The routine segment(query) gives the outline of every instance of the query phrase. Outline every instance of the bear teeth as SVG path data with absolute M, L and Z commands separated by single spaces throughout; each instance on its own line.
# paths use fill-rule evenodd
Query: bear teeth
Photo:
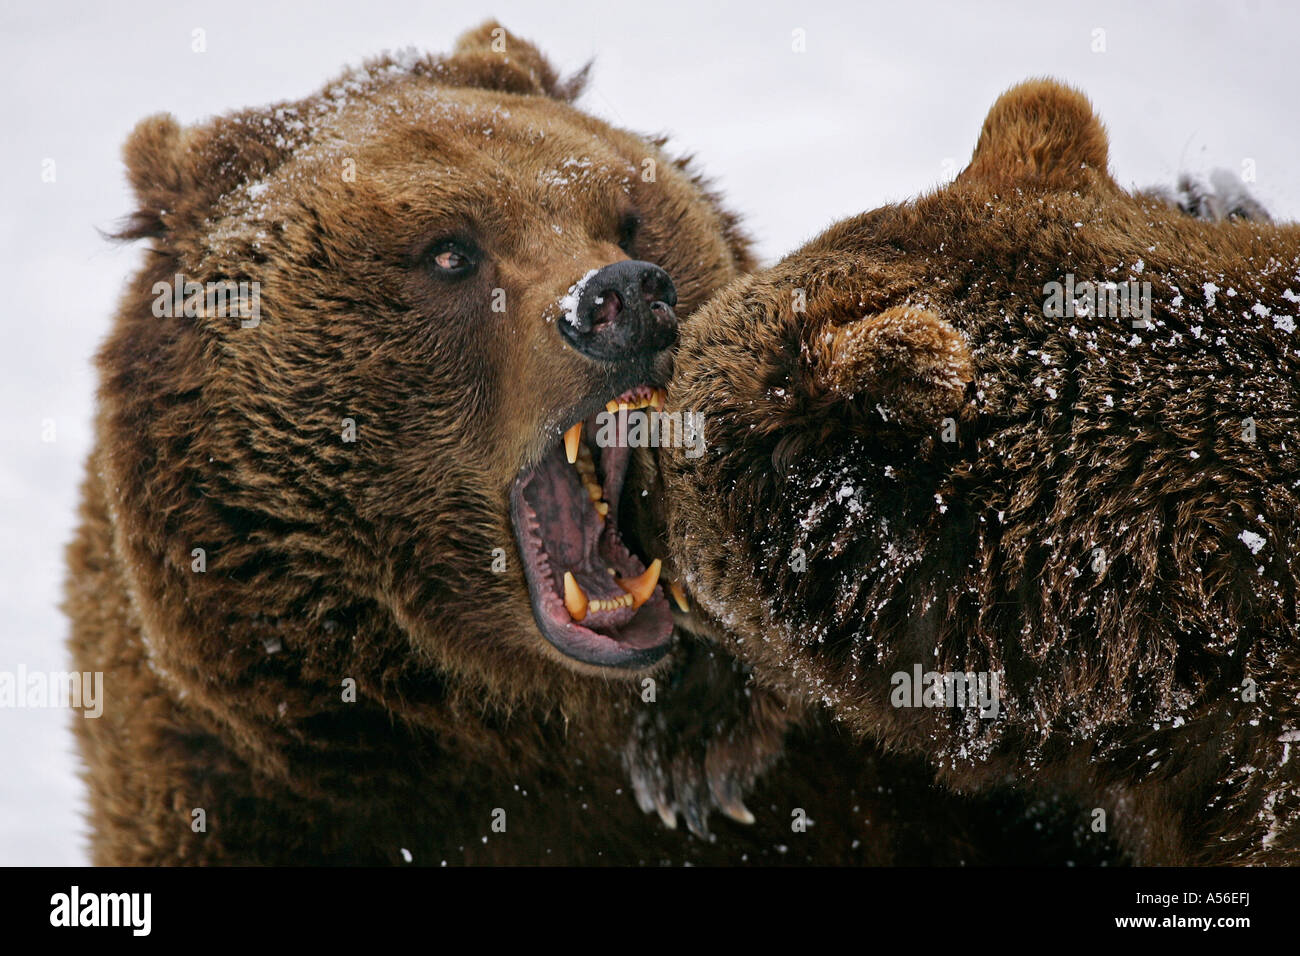
M 650 408 L 656 411 L 662 411 L 666 401 L 666 390 L 659 388 L 646 389 L 644 387 L 633 392 L 609 401 L 606 406 L 606 412 L 612 413 Z
M 581 442 L 582 426 L 582 422 L 578 422 L 566 431 L 564 438 L 567 459 L 570 464 L 575 464 L 577 461 Z
M 595 466 L 590 449 L 582 440 L 583 422 L 577 422 L 564 432 L 563 441 L 567 461 L 577 469 L 581 483 L 601 521 L 605 521 L 610 506 L 603 499 L 603 489 L 597 479 Z M 640 386 L 607 403 L 606 411 L 610 413 L 648 409 L 661 412 L 666 402 L 666 389 Z
M 614 610 L 631 606 L 632 607 L 637 607 L 633 594 L 625 594 L 617 599 L 598 599 L 590 602 L 589 609 L 594 612 Z
M 596 477 L 595 465 L 589 447 L 580 441 L 581 422 L 569 430 L 565 436 L 566 451 L 570 462 L 578 472 L 580 480 L 599 517 L 603 521 L 608 513 L 609 505 L 603 500 L 603 489 Z M 575 436 L 576 450 L 569 452 L 570 436 Z
M 607 569 L 608 573 L 615 576 L 615 581 L 626 593 L 617 598 L 590 600 L 571 571 L 566 571 L 564 577 L 564 606 L 574 622 L 582 622 L 588 614 L 627 608 L 638 609 L 651 597 L 658 582 L 662 566 L 661 559 L 655 559 L 643 573 L 633 578 L 625 579 L 617 577 L 613 569 Z
M 630 579 L 615 578 L 617 585 L 628 593 L 623 597 L 630 597 L 632 608 L 640 608 L 652 595 L 658 583 L 662 566 L 662 561 L 656 557 L 642 574 Z
M 580 622 L 586 617 L 590 602 L 572 572 L 566 571 L 564 577 L 564 605 L 572 620 Z
M 667 583 L 668 589 L 674 601 L 680 610 L 684 613 L 690 612 L 690 604 L 680 583 L 676 581 L 672 581 Z

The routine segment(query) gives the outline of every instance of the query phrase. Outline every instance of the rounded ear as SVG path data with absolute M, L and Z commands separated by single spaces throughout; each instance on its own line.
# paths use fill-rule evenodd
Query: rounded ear
M 282 163 L 291 150 L 295 135 L 290 128 L 294 118 L 283 110 L 248 110 L 216 118 L 201 126 L 184 128 L 168 113 L 155 114 L 137 123 L 122 148 L 127 175 L 137 199 L 137 209 L 113 235 L 116 239 L 164 238 L 186 223 L 205 218 L 218 198 L 241 184 L 259 178 Z
M 1079 92 L 1056 81 L 1045 79 L 1024 82 L 1007 91 L 997 100 L 987 116 L 969 166 L 959 175 L 958 180 L 979 180 L 995 187 L 1025 184 L 1050 189 L 1077 189 L 1100 181 L 1117 189 L 1108 172 L 1108 138 L 1088 99 Z
M 808 354 L 813 387 L 826 395 L 847 399 L 863 395 L 875 402 L 885 416 L 907 427 L 931 427 L 963 403 L 967 386 L 974 378 L 974 366 L 964 339 L 957 330 L 930 310 L 898 306 L 844 325 L 823 329 L 809 345 Z
M 183 164 L 181 143 L 182 129 L 171 114 L 159 113 L 141 120 L 133 129 L 123 147 L 123 154 L 128 180 L 137 198 L 137 208 L 113 237 L 126 240 L 162 236 L 165 232 L 162 212 L 174 207 L 174 201 L 184 188 Z
M 493 19 L 461 35 L 451 55 L 440 60 L 437 66 L 438 80 L 455 85 L 521 94 L 543 95 L 567 102 L 574 100 L 581 92 L 587 78 L 590 63 L 563 82 L 555 69 L 537 47 L 511 33 Z

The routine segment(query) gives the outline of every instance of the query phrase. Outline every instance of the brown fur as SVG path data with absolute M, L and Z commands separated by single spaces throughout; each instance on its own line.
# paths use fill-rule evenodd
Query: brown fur
M 140 203 L 122 235 L 151 242 L 101 353 L 97 440 L 87 467 L 81 527 L 70 549 L 67 606 L 77 669 L 106 672 L 105 716 L 78 724 L 90 796 L 93 860 L 99 864 L 336 863 L 447 863 L 830 862 L 953 862 L 1016 858 L 1018 847 L 976 848 L 966 834 L 1033 824 L 1056 811 L 1003 800 L 956 800 L 934 790 L 922 762 L 862 751 L 816 720 L 791 743 L 778 771 L 754 784 L 787 742 L 772 694 L 753 690 L 743 667 L 687 639 L 657 669 L 659 710 L 642 703 L 640 677 L 576 666 L 543 640 L 535 626 L 507 520 L 506 491 L 515 474 L 557 438 L 574 398 L 603 388 L 591 365 L 561 344 L 551 321 L 557 299 L 588 270 L 628 256 L 618 245 L 620 215 L 634 208 L 643 219 L 633 252 L 671 271 L 683 316 L 753 264 L 735 219 L 685 166 L 651 143 L 586 116 L 568 104 L 579 84 L 562 80 L 531 45 L 507 34 L 503 53 L 491 22 L 464 37 L 452 56 L 370 62 L 302 101 L 240 112 L 185 130 L 166 115 L 142 121 L 126 146 L 127 169 Z M 192 280 L 260 281 L 262 321 L 252 329 L 227 316 L 154 317 L 154 287 L 180 273 Z M 432 280 L 423 257 L 432 240 L 470 228 L 490 254 L 482 274 L 455 286 Z M 720 821 L 716 842 L 667 829 L 632 796 L 702 832 L 714 807 L 733 810 L 749 786 L 755 826 Z M 796 842 L 790 836 L 791 807 L 803 808 L 816 825 Z M 495 288 L 506 292 L 507 313 L 490 311 Z M 356 442 L 342 441 L 343 418 L 355 420 Z M 506 573 L 492 572 L 495 548 L 507 553 Z M 645 158 L 657 161 L 655 182 L 641 179 Z M 206 551 L 206 571 L 194 571 L 194 548 Z M 505 810 L 506 832 L 492 829 L 494 810 Z M 356 702 L 343 701 L 344 681 L 356 681 Z
M 684 575 L 709 630 L 755 669 L 760 685 L 824 703 L 865 738 L 928 759 L 949 786 L 970 792 L 1013 778 L 1031 791 L 1073 795 L 1087 824 L 1098 807 L 1129 856 L 1142 863 L 1297 863 L 1300 853 L 1300 647 L 1300 331 L 1285 331 L 1300 311 L 1300 227 L 1256 222 L 1204 223 L 1118 187 L 1107 172 L 1106 137 L 1083 96 L 1045 80 L 1015 87 L 992 108 L 970 166 L 946 189 L 843 221 L 771 269 L 737 281 L 696 316 L 679 345 L 669 404 L 703 413 L 710 452 L 697 459 L 660 451 L 653 500 L 666 506 L 668 574 Z M 891 677 L 916 665 L 942 672 L 1001 672 L 1004 684 L 1000 718 L 982 721 L 970 709 L 894 707 Z M 1047 282 L 1151 281 L 1153 328 L 1135 330 L 1129 318 L 1046 316 Z M 1260 534 L 1265 545 L 1253 555 L 1241 533 Z

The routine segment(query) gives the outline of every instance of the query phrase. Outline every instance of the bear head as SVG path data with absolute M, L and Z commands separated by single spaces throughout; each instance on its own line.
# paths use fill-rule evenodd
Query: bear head
M 1300 230 L 1261 222 L 1199 222 L 1160 202 L 1121 190 L 1107 171 L 1107 137 L 1083 95 L 1053 82 L 1033 81 L 1012 89 L 991 109 L 970 165 L 950 184 L 922 197 L 845 220 L 771 268 L 736 281 L 694 317 L 676 350 L 667 407 L 700 416 L 708 448 L 702 456 L 669 447 L 636 458 L 641 510 L 632 520 L 669 577 L 684 581 L 693 599 L 690 627 L 715 634 L 770 683 L 796 696 L 826 702 L 849 724 L 884 741 L 912 745 L 966 774 L 997 745 L 1019 755 L 1066 738 L 1131 767 L 1150 744 L 1130 730 L 1180 718 L 1185 737 L 1206 741 L 1252 715 L 1220 702 L 1244 679 L 1283 688 L 1297 671 L 1295 603 L 1300 532 L 1300 444 L 1295 437 L 1300 351 L 1294 332 L 1300 279 Z M 996 714 L 958 708 L 911 709 L 897 705 L 893 677 L 926 671 L 997 674 L 1000 684 Z M 1260 745 L 1277 765 L 1293 696 L 1279 692 Z
M 678 320 L 751 265 L 746 239 L 704 182 L 653 142 L 614 128 L 572 107 L 584 76 L 564 82 L 534 47 L 489 22 L 463 37 L 450 56 L 383 56 L 302 100 L 239 112 L 184 129 L 168 115 L 143 120 L 125 146 L 127 168 L 140 205 L 120 235 L 149 241 L 148 258 L 100 355 L 99 449 L 92 465 L 113 521 L 116 550 L 154 669 L 183 694 L 235 720 L 294 719 L 345 678 L 414 719 L 458 686 L 509 702 L 530 696 L 554 704 L 597 673 L 648 667 L 666 652 L 672 627 L 664 596 L 617 533 L 625 454 L 581 441 L 583 472 L 567 463 L 564 433 L 611 403 L 659 401 Z M 583 626 L 563 613 L 564 571 L 580 575 L 595 605 Z

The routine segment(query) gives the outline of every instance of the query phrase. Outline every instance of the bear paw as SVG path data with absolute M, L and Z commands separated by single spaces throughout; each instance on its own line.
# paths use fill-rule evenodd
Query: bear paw
M 639 806 L 645 813 L 656 813 L 667 827 L 676 828 L 679 815 L 693 835 L 711 840 L 708 824 L 714 810 L 741 824 L 755 822 L 743 799 L 758 778 L 781 754 L 787 729 L 796 722 L 783 701 L 770 692 L 751 684 L 748 669 L 720 650 L 696 645 L 688 651 L 688 659 L 663 679 L 655 701 L 642 704 L 622 755 Z

